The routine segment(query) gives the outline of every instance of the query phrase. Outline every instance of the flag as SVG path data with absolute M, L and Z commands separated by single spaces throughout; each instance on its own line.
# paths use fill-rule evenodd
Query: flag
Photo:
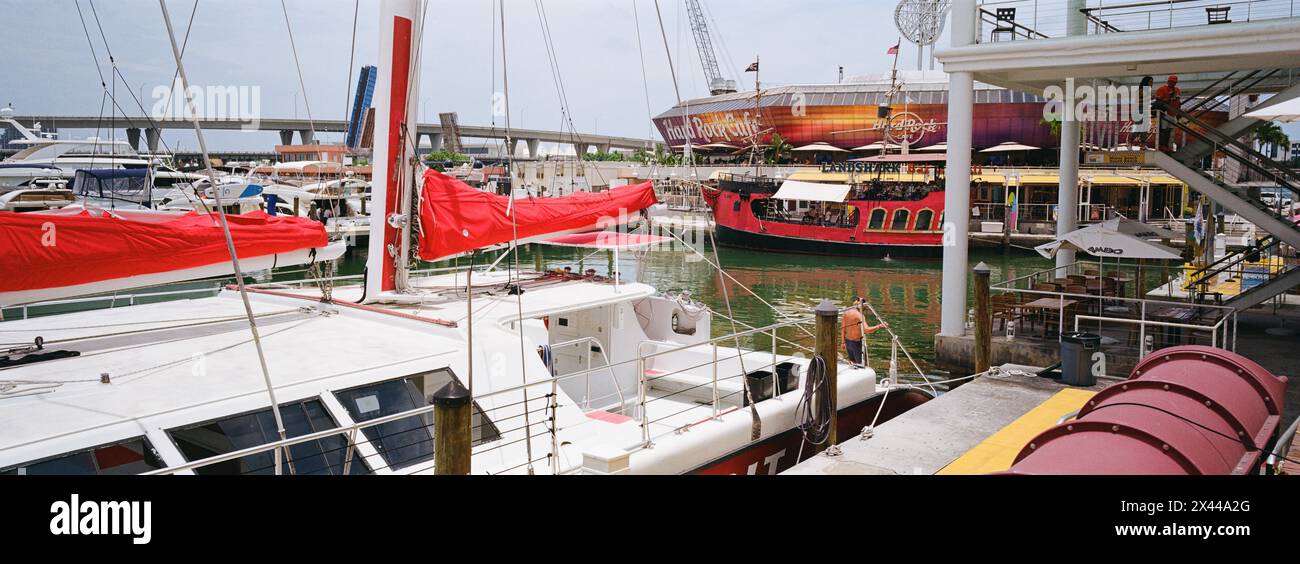
M 1203 214 L 1202 204 L 1198 202 L 1195 212 L 1195 219 L 1193 223 L 1193 241 L 1198 246 L 1202 245 L 1205 241 L 1206 227 L 1202 212 Z
M 747 67 L 744 72 L 759 72 L 759 62 L 756 61 Z
M 887 55 L 898 55 L 900 46 L 901 45 L 901 41 L 887 50 Z

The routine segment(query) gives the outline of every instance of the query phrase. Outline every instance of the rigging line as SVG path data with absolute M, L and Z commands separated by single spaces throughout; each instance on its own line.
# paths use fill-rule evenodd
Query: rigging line
M 221 203 L 220 190 L 213 190 L 213 196 L 217 205 L 220 222 L 225 238 L 228 251 L 236 277 L 236 281 L 244 307 L 253 341 L 256 347 L 261 370 L 265 382 L 278 432 L 283 441 L 287 436 L 262 346 L 253 312 L 244 281 L 244 275 L 240 265 L 224 208 Z M 173 53 L 177 66 L 183 93 L 188 82 L 165 0 L 159 0 L 160 6 Z M 212 167 L 205 139 L 197 116 L 193 112 L 193 102 L 187 93 L 185 97 L 187 108 L 191 110 L 191 116 L 196 135 L 211 183 L 216 186 L 216 174 Z M 277 470 L 280 454 L 277 450 Z
M 647 139 L 653 139 L 653 114 L 648 87 L 648 81 L 646 69 L 641 27 L 639 21 L 639 13 L 636 0 L 632 0 L 632 6 L 637 39 L 640 64 L 647 115 Z M 647 151 L 651 147 L 645 147 Z
M 513 148 L 510 130 L 510 106 L 504 0 L 498 0 L 498 10 L 500 14 L 501 50 L 503 89 L 505 116 L 505 134 L 507 147 Z M 516 282 L 517 326 L 519 342 L 522 383 L 527 384 L 525 346 L 523 332 L 522 299 L 523 291 L 517 280 Z M 517 212 L 514 208 L 515 192 L 512 187 L 508 208 L 512 225 L 512 243 L 517 250 L 518 245 Z M 528 475 L 535 475 L 535 470 L 532 463 L 533 451 L 530 434 L 526 442 L 528 462 Z M 531 424 L 528 414 L 528 390 L 525 388 L 520 391 L 524 394 L 525 428 Z M 513 151 L 508 151 L 507 158 L 508 168 L 513 171 Z M 518 252 L 514 253 L 514 275 L 518 275 Z
M 658 19 L 659 27 L 664 46 L 669 68 L 673 83 L 675 96 L 679 107 L 683 104 L 677 76 L 677 70 L 674 68 L 671 50 L 667 39 L 666 32 L 658 0 L 654 0 L 656 15 Z M 685 129 L 690 133 L 691 127 L 689 123 L 689 112 L 682 112 L 682 123 Z M 687 134 L 686 147 L 690 147 L 690 139 L 694 135 Z M 687 164 L 694 171 L 694 160 L 692 157 Z
M 675 239 L 691 251 L 698 255 L 703 259 L 711 266 L 719 271 L 728 279 L 737 284 L 748 293 L 770 308 L 778 315 L 787 321 L 795 321 L 797 320 L 781 310 L 763 298 L 724 270 L 708 256 L 686 242 L 671 229 L 663 230 L 668 233 Z M 799 327 L 809 336 L 813 336 L 812 332 L 801 324 L 794 324 Z
M 280 0 L 288 37 L 292 52 L 300 86 L 303 92 L 303 101 L 312 135 L 314 140 L 316 135 L 316 131 L 310 107 L 309 97 L 306 89 L 292 29 L 285 0 Z
M 554 71 L 557 91 L 561 100 L 561 109 L 562 119 L 567 121 L 568 128 L 571 140 L 575 140 L 580 144 L 585 142 L 584 138 L 578 131 L 573 119 L 572 108 L 567 97 L 567 89 L 564 85 L 564 81 L 559 61 L 558 52 L 554 46 L 553 35 L 549 25 L 549 21 L 544 4 L 544 0 L 535 0 L 543 33 L 544 42 L 548 45 L 548 58 Z M 600 182 L 604 183 L 606 179 L 598 165 L 593 167 Z M 582 163 L 583 155 L 577 155 L 578 166 L 585 168 Z M 560 131 L 564 130 L 563 123 Z

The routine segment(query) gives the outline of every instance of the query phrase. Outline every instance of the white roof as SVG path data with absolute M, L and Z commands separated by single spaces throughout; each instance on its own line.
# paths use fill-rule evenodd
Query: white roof
M 773 197 L 777 199 L 792 200 L 803 200 L 829 202 L 843 202 L 847 197 L 853 186 L 845 184 L 835 184 L 807 182 L 792 180 L 785 180 Z

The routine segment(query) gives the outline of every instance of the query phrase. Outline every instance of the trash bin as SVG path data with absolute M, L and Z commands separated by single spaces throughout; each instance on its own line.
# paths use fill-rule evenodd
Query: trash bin
M 773 397 L 774 376 L 772 372 L 764 370 L 750 372 L 746 376 L 746 382 L 749 388 L 749 396 L 752 396 L 755 403 L 760 402 Z M 749 397 L 742 397 L 742 406 L 749 406 Z
M 1060 351 L 1062 383 L 1075 386 L 1092 386 L 1096 384 L 1096 378 L 1093 373 L 1094 353 L 1099 351 L 1101 339 L 1100 335 L 1084 332 L 1066 332 L 1061 337 L 1061 347 Z
M 782 395 L 790 391 L 798 389 L 799 381 L 799 374 L 798 365 L 793 362 L 784 362 L 776 365 L 776 384 L 778 393 Z

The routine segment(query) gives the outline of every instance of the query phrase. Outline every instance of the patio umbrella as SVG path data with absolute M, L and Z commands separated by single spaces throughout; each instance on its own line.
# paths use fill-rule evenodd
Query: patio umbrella
M 1053 258 L 1061 248 L 1081 251 L 1102 258 L 1109 257 L 1118 258 L 1170 260 L 1181 259 L 1181 253 L 1172 248 L 1123 231 L 1132 227 L 1119 227 L 1123 222 L 1110 221 L 1092 225 L 1066 234 L 1051 242 L 1035 247 L 1036 251 L 1046 258 Z M 1140 226 L 1145 225 L 1138 222 L 1130 222 Z M 1160 229 L 1149 226 L 1145 227 L 1152 229 Z
M 1183 234 L 1159 227 L 1122 217 L 1117 217 L 1097 224 L 1106 229 L 1134 236 L 1143 239 L 1169 239 L 1182 238 Z
M 878 142 L 854 148 L 853 151 L 868 151 L 891 150 L 901 149 L 902 145 L 884 142 Z
M 1037 150 L 1041 148 L 1022 144 L 1012 141 L 1008 141 L 995 146 L 984 149 L 978 152 L 984 153 L 1013 152 Z
M 947 152 L 947 146 L 946 142 L 936 144 L 916 149 L 916 151 L 923 152 L 928 152 L 932 151 L 937 152 Z
M 1300 98 L 1295 98 L 1270 106 L 1252 111 L 1245 114 L 1249 117 L 1266 120 L 1285 122 L 1293 122 L 1300 121 Z
M 799 147 L 792 149 L 792 151 L 801 152 L 850 152 L 846 150 L 823 142 L 819 142 Z

